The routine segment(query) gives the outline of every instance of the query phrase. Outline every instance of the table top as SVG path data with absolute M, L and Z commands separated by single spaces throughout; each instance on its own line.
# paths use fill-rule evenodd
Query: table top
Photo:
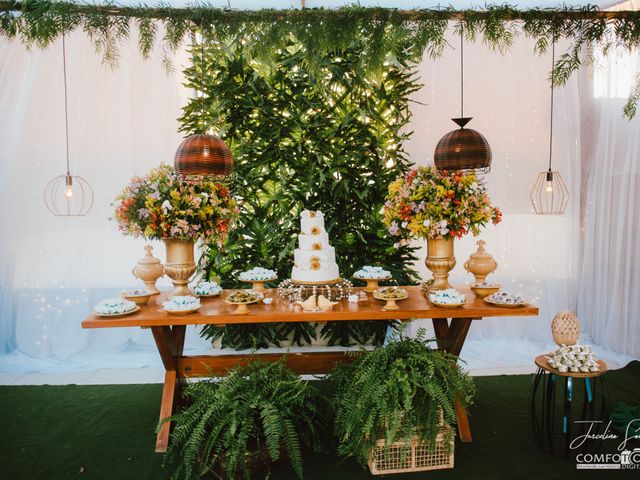
M 284 300 L 279 297 L 275 289 L 268 289 L 266 294 L 274 299 L 270 306 L 261 302 L 248 305 L 250 314 L 234 314 L 236 306 L 225 303 L 223 299 L 234 290 L 226 290 L 218 297 L 207 299 L 201 299 L 201 307 L 196 313 L 180 316 L 169 314 L 162 309 L 162 303 L 167 299 L 168 293 L 152 296 L 149 303 L 131 315 L 119 317 L 100 317 L 94 314 L 89 315 L 82 323 L 82 328 L 135 327 L 144 327 L 182 325 L 219 325 L 282 322 L 320 322 L 346 320 L 408 320 L 420 318 L 467 318 L 533 316 L 538 315 L 538 308 L 529 304 L 515 308 L 498 307 L 487 303 L 477 296 L 467 287 L 457 289 L 466 295 L 467 303 L 459 308 L 443 308 L 432 305 L 426 298 L 420 286 L 403 287 L 409 292 L 409 298 L 397 301 L 400 310 L 388 311 L 382 309 L 386 302 L 374 299 L 370 293 L 367 300 L 351 303 L 344 300 L 335 305 L 332 310 L 324 312 L 303 312 L 299 309 L 294 309 Z M 361 289 L 355 288 L 355 294 Z
M 535 358 L 535 363 L 538 367 L 547 372 L 555 375 L 564 377 L 581 378 L 592 378 L 600 376 L 607 372 L 608 368 L 607 364 L 602 360 L 597 360 L 598 365 L 600 366 L 600 370 L 596 372 L 591 372 L 587 373 L 583 372 L 561 372 L 549 366 L 547 356 L 545 355 L 540 355 Z

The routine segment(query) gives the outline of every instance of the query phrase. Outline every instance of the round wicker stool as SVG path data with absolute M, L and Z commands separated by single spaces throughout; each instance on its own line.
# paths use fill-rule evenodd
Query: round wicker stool
M 606 428 L 609 408 L 609 399 L 606 385 L 603 375 L 609 369 L 604 361 L 598 360 L 600 371 L 587 373 L 559 372 L 548 365 L 547 359 L 543 354 L 534 359 L 538 369 L 532 381 L 530 404 L 532 425 L 535 438 L 539 447 L 553 454 L 569 457 L 574 454 L 600 448 L 600 441 L 588 440 L 578 446 L 571 447 L 572 440 L 578 436 L 584 435 L 591 429 L 591 434 L 602 433 Z M 556 401 L 556 391 L 561 389 L 564 382 L 563 397 L 560 401 Z M 579 407 L 580 394 L 582 394 L 582 405 L 579 415 L 573 415 Z

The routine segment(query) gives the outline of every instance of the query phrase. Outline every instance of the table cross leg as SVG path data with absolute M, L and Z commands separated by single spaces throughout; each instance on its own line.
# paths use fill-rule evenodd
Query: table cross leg
M 180 388 L 182 380 L 177 377 L 177 357 L 181 356 L 183 352 L 186 328 L 183 324 L 171 327 L 166 326 L 156 327 L 151 327 L 154 339 L 166 371 L 161 403 L 160 414 L 160 421 L 172 415 L 175 402 L 180 394 Z M 167 450 L 170 431 L 170 422 L 166 422 L 161 424 L 157 435 L 155 452 L 164 452 Z
M 432 320 L 439 349 L 447 351 L 458 357 L 461 351 L 473 318 L 452 318 L 450 324 L 446 318 L 433 318 Z M 467 409 L 459 400 L 455 400 L 454 404 L 457 417 L 458 431 L 461 441 L 466 442 L 472 442 L 472 437 Z

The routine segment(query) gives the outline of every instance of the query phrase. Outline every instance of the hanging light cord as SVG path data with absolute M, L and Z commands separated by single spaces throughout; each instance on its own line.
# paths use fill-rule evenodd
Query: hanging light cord
M 66 54 L 65 33 L 62 36 L 63 60 L 63 67 L 64 89 L 65 116 L 65 127 L 66 149 L 66 156 L 67 176 L 71 175 L 70 174 L 69 145 L 69 137 L 68 114 L 68 104 L 67 81 Z
M 205 103 L 204 94 L 205 96 L 204 87 L 204 75 L 205 77 L 204 70 L 205 65 L 204 58 L 205 53 L 204 44 L 204 35 L 201 30 L 201 73 L 200 77 L 201 95 L 201 128 L 203 135 L 205 132 Z
M 548 170 L 551 171 L 552 154 L 553 136 L 554 100 L 554 78 L 555 56 L 555 37 L 552 42 L 552 59 L 551 82 L 551 90 L 550 113 L 550 131 L 549 154 L 549 165 Z
M 463 27 L 461 27 L 460 38 L 460 42 L 461 50 L 460 48 L 461 68 L 461 118 L 464 118 L 464 52 L 463 45 L 464 47 Z

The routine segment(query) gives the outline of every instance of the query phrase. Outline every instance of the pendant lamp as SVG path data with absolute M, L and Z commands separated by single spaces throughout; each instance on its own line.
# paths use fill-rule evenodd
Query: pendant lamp
M 552 44 L 551 100 L 550 115 L 549 165 L 548 163 L 548 170 L 541 172 L 538 176 L 531 191 L 530 198 L 533 205 L 534 209 L 537 214 L 558 215 L 563 214 L 569 201 L 570 195 L 565 183 L 559 172 L 552 170 L 553 123 L 554 101 L 554 88 L 553 69 L 555 65 L 555 38 Z
M 174 162 L 177 173 L 184 175 L 225 176 L 231 174 L 233 167 L 233 160 L 230 149 L 220 137 L 206 133 L 205 124 L 204 85 L 204 36 L 201 36 L 201 123 L 200 128 L 203 133 L 195 134 L 188 137 L 181 143 L 176 152 Z
M 473 171 L 477 173 L 488 173 L 491 168 L 492 153 L 489 145 L 485 138 L 480 132 L 465 127 L 473 118 L 464 116 L 464 73 L 463 66 L 464 58 L 463 53 L 464 37 L 461 29 L 460 38 L 461 90 L 461 117 L 452 119 L 460 128 L 444 135 L 437 143 L 434 154 L 434 162 L 437 170 L 446 171 Z
M 58 216 L 72 217 L 77 216 L 84 216 L 91 210 L 94 200 L 94 193 L 88 182 L 80 176 L 72 175 L 70 171 L 69 148 L 68 96 L 67 91 L 66 52 L 65 36 L 63 33 L 62 37 L 64 93 L 65 121 L 65 130 L 66 174 L 54 177 L 47 185 L 44 192 L 44 201 L 47 208 L 53 215 Z

